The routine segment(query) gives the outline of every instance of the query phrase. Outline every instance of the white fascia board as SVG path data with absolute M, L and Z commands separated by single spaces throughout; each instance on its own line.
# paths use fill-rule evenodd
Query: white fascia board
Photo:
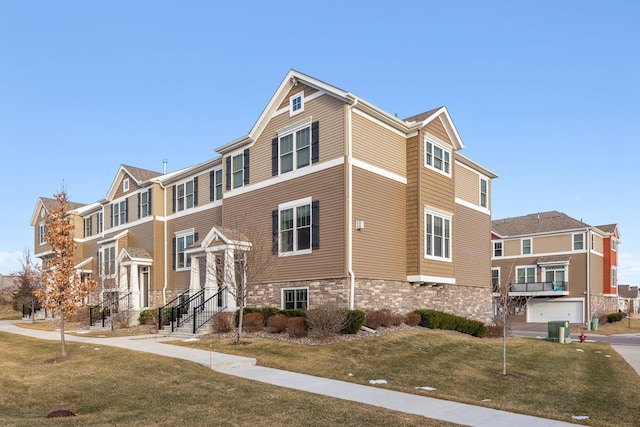
M 434 276 L 420 275 L 414 275 L 410 276 L 407 276 L 407 281 L 412 282 L 426 283 L 445 284 L 450 284 L 455 285 L 455 278 L 445 277 Z
M 443 125 L 449 136 L 452 139 L 453 145 L 456 150 L 460 150 L 464 148 L 464 145 L 452 120 L 449 114 L 447 109 L 443 106 L 430 116 L 422 122 L 419 123 L 419 129 L 422 129 L 437 118 L 440 118 L 443 114 L 446 120 L 443 121 Z

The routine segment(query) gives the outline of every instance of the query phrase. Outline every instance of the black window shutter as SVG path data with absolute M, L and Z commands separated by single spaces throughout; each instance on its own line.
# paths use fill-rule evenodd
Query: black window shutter
M 278 210 L 273 210 L 272 213 L 272 254 L 278 254 L 278 215 Z
M 141 216 L 141 194 L 143 193 L 138 193 L 138 210 L 137 208 L 138 220 Z
M 231 158 L 230 156 L 226 158 L 226 165 L 225 178 L 226 182 L 225 186 L 227 191 L 231 189 Z
M 110 208 L 110 227 L 113 227 L 113 206 L 111 203 Z
M 196 175 L 193 180 L 194 201 L 194 206 L 197 206 L 198 204 L 198 178 Z
M 278 139 L 277 137 L 273 139 L 272 140 L 272 176 L 274 176 L 278 175 L 279 167 L 279 152 Z
M 175 184 L 172 188 L 172 212 L 176 213 L 176 187 Z
M 148 215 L 152 215 L 152 191 L 151 187 L 148 191 L 148 197 L 147 201 L 148 205 L 148 210 L 147 208 Z
M 243 154 L 244 156 L 244 183 L 245 185 L 249 184 L 249 149 L 245 149 Z
M 210 184 L 209 188 L 210 192 L 209 196 L 209 200 L 212 201 L 214 200 L 215 184 L 214 180 L 215 174 L 214 170 L 213 172 L 212 170 L 209 175 Z
M 319 201 L 313 201 L 312 204 L 312 249 L 314 250 L 319 249 Z
M 128 199 L 129 198 L 125 199 L 125 218 L 124 223 L 128 223 Z
M 172 242 L 172 269 L 175 270 L 176 270 L 176 239 L 177 238 L 173 237 Z
M 199 233 L 198 232 L 194 232 L 194 236 L 193 234 L 194 238 L 193 236 L 194 243 L 198 241 L 199 237 Z
M 312 131 L 311 145 L 312 153 L 312 163 L 315 163 L 319 161 L 319 121 L 317 121 L 312 123 L 311 131 Z
M 93 217 L 89 217 L 89 234 L 90 236 L 93 235 L 92 218 Z

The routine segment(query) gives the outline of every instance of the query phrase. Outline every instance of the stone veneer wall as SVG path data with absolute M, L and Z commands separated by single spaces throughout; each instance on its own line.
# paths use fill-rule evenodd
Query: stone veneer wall
M 618 310 L 618 298 L 614 296 L 615 297 L 607 297 L 600 295 L 592 295 L 590 301 L 591 299 L 591 317 L 597 316 L 599 317 L 607 314 L 617 312 Z M 586 319 L 589 321 L 592 319 Z
M 433 309 L 488 323 L 492 322 L 492 294 L 490 288 L 449 285 L 442 287 L 414 286 L 408 282 L 358 278 L 355 287 L 355 308 L 359 310 L 381 309 L 385 308 L 400 312 L 408 312 L 417 309 Z M 349 303 L 349 278 L 334 278 L 321 280 L 268 283 L 258 285 L 249 292 L 247 305 L 251 307 L 282 307 L 281 290 L 287 288 L 309 287 L 309 309 L 325 304 L 334 304 L 341 307 L 347 307 Z

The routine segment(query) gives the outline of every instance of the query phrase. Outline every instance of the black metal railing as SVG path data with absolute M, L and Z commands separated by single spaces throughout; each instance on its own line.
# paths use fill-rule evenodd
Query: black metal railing
M 90 307 L 90 326 L 94 326 L 96 320 L 100 320 L 103 328 L 112 321 L 115 315 L 119 313 L 121 309 L 126 310 L 130 309 L 130 298 L 133 293 L 129 292 L 120 298 L 117 293 L 113 293 L 104 299 L 100 304 Z
M 163 306 L 158 308 L 158 330 L 164 329 L 164 326 L 171 325 L 172 332 L 174 331 L 176 318 L 178 314 L 182 311 L 175 308 L 181 306 L 182 302 L 188 300 L 189 296 L 190 290 L 185 291 L 167 303 Z
M 216 294 L 205 300 L 199 305 L 194 306 L 192 309 L 193 312 L 192 317 L 192 333 L 195 334 L 198 329 L 210 321 L 216 313 L 217 313 L 225 309 L 219 305 L 220 295 L 227 289 L 225 288 L 219 290 Z
M 195 307 L 200 307 L 204 301 L 204 288 L 189 297 L 188 299 L 184 299 L 179 305 L 173 308 L 176 312 L 175 318 L 176 328 L 179 328 L 186 324 L 196 317 L 198 313 L 195 311 Z M 172 333 L 174 330 L 172 326 Z
M 541 282 L 519 283 L 512 283 L 510 286 L 510 292 L 522 293 L 527 292 L 535 293 L 536 292 L 562 292 L 568 290 L 568 282 L 562 281 L 553 281 L 549 282 Z

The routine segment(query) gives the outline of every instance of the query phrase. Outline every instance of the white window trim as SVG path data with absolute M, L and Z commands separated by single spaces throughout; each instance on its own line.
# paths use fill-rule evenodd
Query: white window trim
M 571 243 L 572 245 L 572 251 L 584 251 L 586 246 L 586 244 L 584 234 L 583 232 L 578 232 L 580 233 L 572 233 Z M 575 245 L 576 241 L 576 236 L 582 236 L 582 248 L 580 249 L 576 249 Z
M 127 197 L 122 198 L 115 201 L 112 201 L 111 205 L 112 207 L 111 212 L 112 210 L 111 220 L 113 224 L 112 228 L 116 228 L 124 225 L 128 223 L 128 214 L 127 207 L 128 207 Z M 118 211 L 117 216 L 115 212 L 114 206 L 118 206 Z M 123 212 L 125 217 L 125 221 L 123 223 L 122 218 Z M 120 209 L 124 206 L 124 210 Z M 116 224 L 116 216 L 118 219 Z
M 553 267 L 557 267 L 553 270 L 557 270 L 561 266 L 564 270 L 565 275 L 564 273 L 565 278 L 564 282 L 568 283 L 569 281 L 569 267 L 568 263 L 562 262 L 563 263 L 558 263 L 546 265 L 541 266 L 541 271 L 542 277 L 546 282 L 546 273 L 548 268 Z
M 46 242 L 45 237 L 44 239 L 45 233 L 45 225 L 44 223 L 40 223 L 38 228 L 38 232 L 39 236 L 38 235 L 39 243 L 40 245 L 44 245 Z
M 101 277 L 105 279 L 112 279 L 117 277 L 117 271 L 118 267 L 117 258 L 117 244 L 113 244 L 105 245 L 100 248 L 100 251 L 102 259 L 100 260 L 101 264 Z M 106 258 L 105 254 L 112 248 L 114 249 L 113 259 L 113 263 L 114 267 L 110 274 L 106 274 Z
M 521 246 L 520 244 L 521 251 L 521 255 L 533 255 L 534 251 L 533 250 L 533 239 L 531 238 L 524 238 L 522 239 L 521 240 Z M 529 248 L 530 252 L 525 254 L 524 251 L 524 242 L 528 240 L 530 243 Z
M 480 207 L 482 207 L 488 209 L 489 203 L 489 182 L 488 180 L 481 177 L 479 180 L 479 203 Z M 483 181 L 485 184 L 485 192 L 483 194 L 482 190 L 482 185 Z M 485 196 L 485 202 L 483 205 L 482 200 L 482 195 L 484 194 Z
M 311 117 L 307 118 L 277 131 L 278 145 L 278 175 L 287 174 L 292 173 L 300 169 L 308 168 L 313 164 L 311 159 L 312 155 L 312 123 Z M 306 128 L 309 128 L 309 143 L 308 147 L 309 155 L 309 163 L 306 165 L 299 168 L 297 165 L 298 161 L 298 152 L 296 134 L 299 131 Z M 282 171 L 281 156 L 280 150 L 281 146 L 281 139 L 289 135 L 293 135 L 293 140 L 292 149 L 293 159 L 292 170 L 285 172 Z
M 278 205 L 278 252 L 281 257 L 309 254 L 312 254 L 313 240 L 313 214 L 312 197 L 308 197 L 285 203 Z M 310 225 L 311 240 L 309 249 L 297 250 L 283 252 L 281 244 L 281 231 L 280 226 L 281 222 L 280 215 L 283 210 L 293 209 L 295 213 L 295 208 L 305 205 L 309 205 L 311 218 Z M 295 242 L 296 237 L 295 228 L 296 217 L 294 215 L 294 249 L 296 245 Z
M 525 279 L 526 281 L 527 273 L 526 275 L 526 270 L 530 268 L 533 268 L 534 272 L 533 282 L 523 282 L 526 283 L 537 283 L 538 280 L 537 277 L 538 272 L 536 271 L 538 270 L 536 265 L 519 265 L 521 266 L 516 266 L 515 271 L 515 283 L 519 283 L 518 280 L 518 270 L 520 270 L 524 269 L 525 271 Z
M 504 257 L 505 253 L 504 252 L 504 241 L 502 240 L 494 240 L 492 243 L 492 257 L 499 258 Z M 496 244 L 497 244 L 500 243 L 501 245 L 501 249 L 502 255 L 496 255 Z
M 175 202 L 176 212 L 180 212 L 195 208 L 195 188 L 194 177 L 181 181 L 175 184 L 176 191 L 175 192 Z M 187 185 L 190 181 L 192 184 L 192 192 L 191 194 L 193 198 L 193 204 L 191 207 L 187 207 Z M 184 193 L 183 197 L 184 201 L 184 206 L 181 210 L 179 207 L 179 187 L 183 185 Z
M 129 191 L 130 186 L 129 183 L 129 178 L 125 178 L 123 181 L 123 191 L 125 192 Z
M 244 153 L 242 150 L 239 154 L 231 155 L 231 189 L 235 189 L 240 188 L 244 186 Z M 241 161 L 241 167 L 237 170 L 234 169 L 234 158 L 240 157 Z M 240 185 L 236 186 L 235 183 L 235 177 L 236 173 L 241 173 L 242 177 Z
M 451 175 L 453 164 L 453 160 L 452 149 L 446 146 L 445 144 L 438 142 L 433 138 L 425 136 L 423 145 L 424 151 L 424 157 L 423 162 L 425 167 L 441 174 L 448 177 L 451 177 Z M 428 164 L 427 155 L 427 142 L 443 150 L 443 157 L 445 152 L 449 154 L 448 168 L 448 172 L 444 171 L 444 165 L 442 170 L 438 169 L 432 164 Z M 433 160 L 434 156 L 432 152 L 432 163 L 434 163 Z
M 423 239 L 424 249 L 424 258 L 434 260 L 446 262 L 452 262 L 453 256 L 452 250 L 453 246 L 453 214 L 430 206 L 425 206 L 424 211 L 423 217 L 424 233 Z M 448 249 L 449 257 L 447 258 L 443 256 L 441 257 L 436 256 L 427 254 L 427 231 L 426 227 L 427 221 L 427 215 L 436 216 L 449 221 L 449 238 Z
M 501 286 L 501 268 L 499 267 L 492 267 L 491 269 L 492 273 L 491 278 L 492 283 L 491 281 L 492 288 L 495 286 L 499 287 L 498 288 L 498 290 Z M 493 280 L 493 272 L 496 271 L 499 273 L 497 275 L 498 283 L 494 285 Z
M 618 281 L 617 266 L 612 266 L 611 269 L 611 273 L 610 286 L 613 287 L 617 288 Z M 615 276 L 615 280 L 614 279 Z
M 281 308 L 285 310 L 285 291 L 289 291 L 306 290 L 307 294 L 307 298 L 306 305 L 308 310 L 309 308 L 309 302 L 310 292 L 309 287 L 305 287 L 304 286 L 300 287 L 292 287 L 282 288 L 281 291 Z
M 214 201 L 218 201 L 223 199 L 224 191 L 224 174 L 222 168 L 217 168 L 219 169 L 214 169 L 213 173 L 214 183 L 213 182 L 214 190 Z M 218 198 L 218 186 L 220 189 L 220 194 Z M 218 179 L 218 172 L 219 174 L 219 182 Z
M 289 97 L 289 113 L 290 117 L 294 116 L 304 111 L 304 105 L 305 101 L 304 96 L 304 91 L 301 91 Z M 298 98 L 300 98 L 300 108 L 294 111 L 294 100 Z
M 187 265 L 188 257 L 189 254 L 187 252 L 188 249 L 186 243 L 184 249 L 182 253 L 184 257 L 184 267 L 178 267 L 179 263 L 178 259 L 180 253 L 178 249 L 178 240 L 183 237 L 186 241 L 187 236 L 192 236 L 194 239 L 195 230 L 196 229 L 192 228 L 191 229 L 179 231 L 174 233 L 176 241 L 175 250 L 175 254 L 176 258 L 175 263 L 175 271 L 187 271 L 191 269 L 191 265 Z

